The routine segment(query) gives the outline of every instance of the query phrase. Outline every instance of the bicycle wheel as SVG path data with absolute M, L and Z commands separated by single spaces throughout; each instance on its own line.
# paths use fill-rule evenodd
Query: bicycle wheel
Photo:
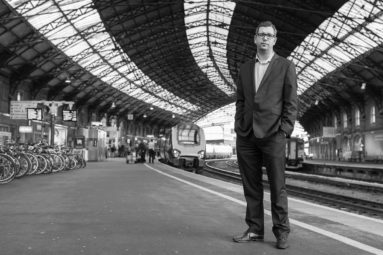
M 77 164 L 77 162 L 73 155 L 71 155 L 67 158 L 69 159 L 68 169 L 71 170 L 75 169 Z
M 15 176 L 16 172 L 15 165 L 13 158 L 5 154 L 0 154 L 0 184 L 4 184 L 9 182 L 13 180 Z
M 45 171 L 44 172 L 45 174 L 52 173 L 53 167 L 53 163 L 52 159 L 49 154 L 42 154 L 42 156 L 46 159 L 47 165 L 47 167 Z
M 37 174 L 42 174 L 46 169 L 48 164 L 46 160 L 42 155 L 38 154 L 35 155 L 38 160 L 38 168 L 36 172 L 34 173 Z
M 64 166 L 64 163 L 62 159 L 59 155 L 55 154 L 51 154 L 52 161 L 53 163 L 53 167 L 52 172 L 58 172 L 62 170 Z
M 16 175 L 15 177 L 17 178 L 21 178 L 22 177 L 28 173 L 32 167 L 32 164 L 30 160 L 25 154 L 20 153 L 16 155 L 16 158 L 19 160 L 20 164 L 20 169 Z
M 38 169 L 39 164 L 38 159 L 34 154 L 30 153 L 25 153 L 29 158 L 32 164 L 31 170 L 26 174 L 28 175 L 32 175 L 36 173 Z

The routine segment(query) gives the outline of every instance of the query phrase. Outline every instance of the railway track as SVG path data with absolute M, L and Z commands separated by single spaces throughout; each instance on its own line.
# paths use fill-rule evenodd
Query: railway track
M 320 191 L 297 186 L 290 185 L 286 185 L 289 195 L 292 195 L 298 197 L 317 203 L 343 210 L 381 219 L 383 219 L 383 204 L 365 200 L 347 196 L 335 194 L 330 192 Z M 214 178 L 218 178 L 224 180 L 237 183 L 241 183 L 241 178 L 238 172 L 227 170 L 220 169 L 216 167 L 209 166 L 207 163 L 204 169 L 204 174 Z M 265 179 L 264 186 L 268 188 L 268 183 Z

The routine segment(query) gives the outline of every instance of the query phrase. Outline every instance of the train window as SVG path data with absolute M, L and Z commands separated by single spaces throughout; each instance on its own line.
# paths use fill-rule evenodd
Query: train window
M 200 144 L 200 140 L 199 129 L 198 127 L 188 126 L 181 128 L 178 129 L 178 142 L 184 144 L 191 144 L 195 145 L 196 144 Z

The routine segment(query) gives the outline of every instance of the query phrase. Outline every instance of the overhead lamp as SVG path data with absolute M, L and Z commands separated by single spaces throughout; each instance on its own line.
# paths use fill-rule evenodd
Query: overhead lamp
M 71 80 L 67 77 L 65 80 L 65 83 L 69 84 L 70 82 L 71 84 Z
M 316 100 L 315 103 L 315 105 L 318 105 L 319 104 L 319 100 Z
M 150 110 L 154 110 L 154 108 L 152 107 L 150 107 Z
M 175 118 L 175 115 L 173 113 L 172 118 Z
M 17 101 L 21 101 L 21 92 L 19 91 L 17 91 L 16 97 Z
M 145 114 L 144 113 L 143 118 L 147 118 L 147 115 Z
M 115 102 L 113 102 L 111 107 L 113 108 L 117 107 L 116 106 Z
M 366 84 L 364 81 L 361 85 L 361 90 L 365 90 L 366 88 Z

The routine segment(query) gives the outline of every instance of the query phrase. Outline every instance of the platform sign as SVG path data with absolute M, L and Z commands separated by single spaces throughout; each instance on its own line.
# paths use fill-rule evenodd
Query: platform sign
M 33 130 L 32 126 L 19 126 L 19 132 L 22 133 L 32 133 L 33 131 Z
M 71 121 L 76 122 L 77 120 L 77 112 L 74 110 L 65 110 L 61 111 L 63 112 L 63 121 Z
M 27 108 L 35 108 L 37 107 L 38 101 L 11 101 L 10 110 L 10 115 L 11 119 L 22 119 L 27 120 Z
M 42 121 L 42 108 L 27 108 L 27 119 L 30 120 L 37 120 Z
M 85 147 L 85 138 L 83 137 L 76 137 L 74 140 L 74 147 L 78 149 L 81 149 Z

